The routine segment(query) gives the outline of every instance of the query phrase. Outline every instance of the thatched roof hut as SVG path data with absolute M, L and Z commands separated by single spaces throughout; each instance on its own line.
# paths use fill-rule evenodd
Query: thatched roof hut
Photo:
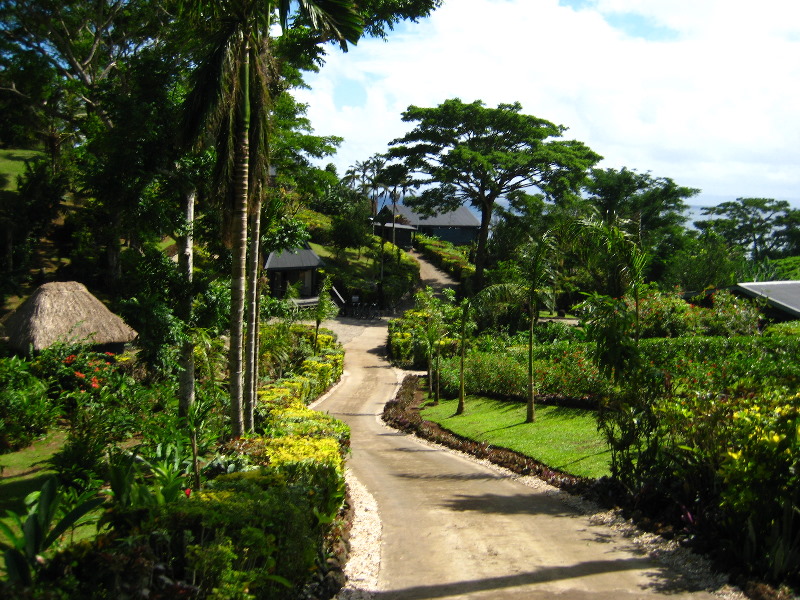
M 14 350 L 25 353 L 31 348 L 35 351 L 40 351 L 59 341 L 84 343 L 94 346 L 120 346 L 131 341 L 137 336 L 137 332 L 130 327 L 118 316 L 113 313 L 80 282 L 50 282 L 42 285 L 6 319 L 5 328 L 9 344 Z

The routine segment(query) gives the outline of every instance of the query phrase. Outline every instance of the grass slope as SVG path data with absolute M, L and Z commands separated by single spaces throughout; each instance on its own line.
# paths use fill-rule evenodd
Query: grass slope
M 457 400 L 443 400 L 438 406 L 426 405 L 420 412 L 422 418 L 436 423 L 458 435 L 499 447 L 507 448 L 523 454 L 543 463 L 554 469 L 581 477 L 598 478 L 609 474 L 610 450 L 597 430 L 596 422 L 593 412 L 583 409 L 554 406 L 537 406 L 535 423 L 525 423 L 525 405 L 521 403 L 495 400 L 477 397 L 467 397 L 465 415 L 454 416 Z

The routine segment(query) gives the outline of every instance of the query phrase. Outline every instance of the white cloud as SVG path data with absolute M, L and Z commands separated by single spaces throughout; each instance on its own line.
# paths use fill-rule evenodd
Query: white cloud
M 768 196 L 800 202 L 800 112 L 795 108 L 800 90 L 800 25 L 795 25 L 793 0 L 764 0 L 758 4 L 736 0 L 600 0 L 581 10 L 559 5 L 558 0 L 446 0 L 443 6 L 420 24 L 400 27 L 387 41 L 365 39 L 345 55 L 332 50 L 321 72 L 307 79 L 312 88 L 297 95 L 309 105 L 309 116 L 318 133 L 341 135 L 346 140 L 334 161 L 341 171 L 355 162 L 387 149 L 387 143 L 412 127 L 400 119 L 408 105 L 433 106 L 448 98 L 481 99 L 489 106 L 520 100 L 525 112 L 570 127 L 566 136 L 581 140 L 606 158 L 600 166 L 632 168 L 674 178 L 679 184 L 702 188 L 705 197 Z M 629 26 L 614 28 L 612 15 L 636 15 L 657 30 L 670 30 L 674 35 L 649 39 L 649 26 L 632 33 Z M 348 86 L 361 86 L 360 93 L 348 93 Z

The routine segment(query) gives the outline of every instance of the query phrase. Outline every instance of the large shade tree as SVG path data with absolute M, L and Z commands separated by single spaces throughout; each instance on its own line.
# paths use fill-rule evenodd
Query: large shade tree
M 701 190 L 678 185 L 668 177 L 656 177 L 648 173 L 641 173 L 624 167 L 620 169 L 593 169 L 586 185 L 589 201 L 597 212 L 597 216 L 606 224 L 623 224 L 626 230 L 652 258 L 650 266 L 652 278 L 659 278 L 666 262 L 679 248 L 683 238 L 685 217 L 684 212 L 688 207 L 686 201 L 697 194 Z
M 498 200 L 520 191 L 537 190 L 550 199 L 556 199 L 581 188 L 588 170 L 602 158 L 581 142 L 560 139 L 566 128 L 533 116 L 523 114 L 521 103 L 500 104 L 495 108 L 486 107 L 482 101 L 466 103 L 455 97 L 433 108 L 410 106 L 402 115 L 403 121 L 416 123 L 415 127 L 404 136 L 391 142 L 389 157 L 403 161 L 414 177 L 414 182 L 422 191 L 409 204 L 426 214 L 452 210 L 462 205 L 468 205 L 480 211 L 481 219 L 476 255 L 476 286 L 482 287 L 490 222 Z

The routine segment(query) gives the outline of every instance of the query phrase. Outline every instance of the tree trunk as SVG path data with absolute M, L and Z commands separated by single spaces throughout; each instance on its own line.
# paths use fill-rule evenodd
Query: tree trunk
M 108 289 L 114 289 L 121 278 L 122 274 L 122 270 L 120 258 L 121 254 L 120 230 L 119 223 L 120 218 L 117 214 L 109 224 L 110 228 L 110 237 L 106 245 L 106 271 L 104 279 L 104 283 Z
M 13 233 L 12 224 L 9 222 L 4 228 L 4 248 L 3 271 L 10 275 L 13 271 L 14 266 L 13 255 Z
M 468 314 L 468 307 L 465 301 L 462 311 L 461 322 L 461 338 L 460 353 L 459 376 L 459 396 L 457 409 L 455 414 L 460 415 L 464 413 L 465 407 L 465 365 L 466 343 L 466 334 Z
M 474 292 L 480 291 L 483 287 L 483 276 L 485 264 L 485 258 L 488 239 L 489 227 L 491 219 L 493 206 L 493 202 L 486 201 L 481 210 L 481 220 L 475 257 L 475 269 Z
M 183 274 L 185 286 L 185 292 L 178 310 L 180 318 L 187 324 L 191 318 L 193 295 L 193 232 L 196 191 L 193 189 L 186 194 L 184 210 L 185 218 L 184 226 L 186 230 L 185 235 L 179 237 L 178 241 L 179 247 L 179 270 Z M 186 418 L 194 402 L 195 392 L 195 370 L 194 351 L 195 345 L 191 337 L 187 336 L 180 349 L 179 363 L 180 367 L 179 384 L 179 417 Z
M 529 323 L 528 361 L 528 392 L 526 416 L 526 423 L 531 423 L 535 422 L 535 391 L 533 373 L 533 339 L 535 326 L 538 319 L 538 302 L 531 302 L 531 313 Z
M 250 113 L 249 94 L 249 51 L 245 49 L 245 58 L 241 69 L 242 99 L 242 113 L 235 158 L 234 207 L 232 223 L 232 256 L 230 334 L 229 362 L 231 431 L 234 438 L 241 437 L 244 432 L 244 423 L 242 406 L 243 390 L 243 324 L 245 297 L 248 200 L 249 190 L 249 130 Z
M 252 217 L 247 273 L 247 307 L 246 322 L 247 328 L 245 354 L 244 389 L 244 426 L 246 431 L 252 431 L 254 427 L 254 407 L 257 397 L 257 376 L 259 328 L 258 299 L 259 295 L 260 249 L 259 251 L 260 236 L 261 198 L 259 193 L 256 199 Z

